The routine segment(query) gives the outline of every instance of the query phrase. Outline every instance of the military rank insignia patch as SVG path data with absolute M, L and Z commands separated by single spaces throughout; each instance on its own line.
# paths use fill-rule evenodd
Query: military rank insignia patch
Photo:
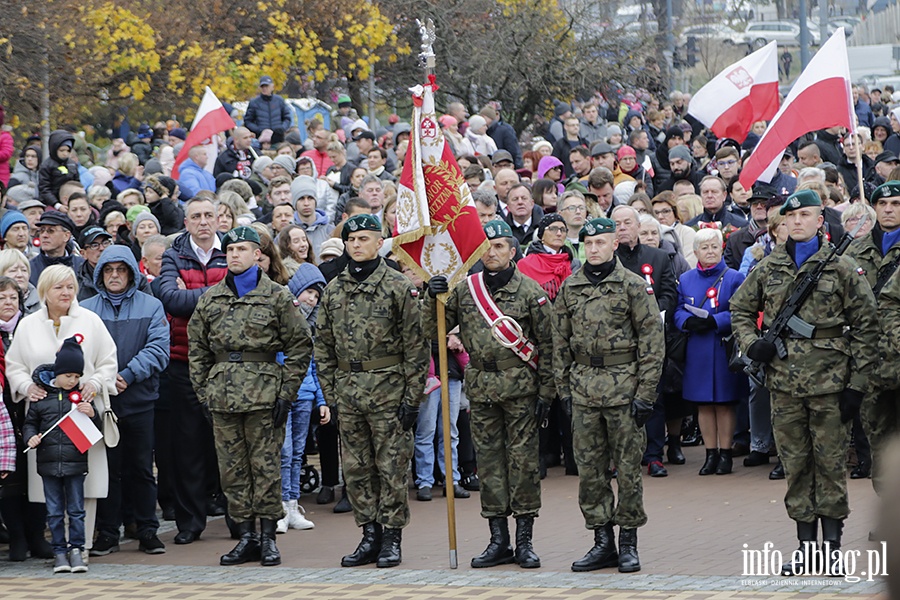
M 543 297 L 538 298 L 537 302 L 539 306 L 542 306 L 548 302 L 546 301 L 548 301 L 546 296 L 541 296 Z
M 858 267 L 856 270 L 859 275 L 861 276 L 865 276 L 866 272 L 862 267 Z
M 416 298 L 419 296 L 419 292 L 417 288 L 412 288 L 411 287 L 410 292 L 411 297 Z

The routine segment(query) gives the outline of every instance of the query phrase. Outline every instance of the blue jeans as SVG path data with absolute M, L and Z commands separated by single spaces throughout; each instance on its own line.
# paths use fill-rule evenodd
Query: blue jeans
M 84 474 L 61 477 L 42 477 L 47 511 L 47 520 L 52 536 L 52 547 L 55 554 L 65 553 L 69 548 L 84 550 L 85 541 Z M 67 512 L 69 519 L 69 539 L 67 545 L 65 518 Z
M 434 483 L 434 464 L 435 460 L 434 443 L 436 431 L 438 440 L 438 461 L 445 478 L 443 433 L 441 413 L 441 389 L 439 388 L 430 393 L 425 401 L 421 404 L 415 433 L 415 452 L 416 486 L 420 488 L 432 487 Z M 460 480 L 457 449 L 459 439 L 457 426 L 460 404 L 461 381 L 450 379 L 449 384 L 449 401 L 452 467 L 453 467 L 452 479 L 455 484 Z
M 286 423 L 285 441 L 281 449 L 282 500 L 285 502 L 300 499 L 300 481 L 304 455 L 312 410 L 313 400 L 301 400 L 294 403 Z

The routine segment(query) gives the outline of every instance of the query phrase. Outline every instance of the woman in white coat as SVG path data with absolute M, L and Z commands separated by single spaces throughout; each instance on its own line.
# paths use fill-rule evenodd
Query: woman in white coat
M 35 402 L 46 396 L 46 392 L 32 381 L 32 373 L 40 365 L 54 363 L 56 353 L 64 340 L 76 334 L 82 334 L 85 365 L 82 380 L 82 393 L 85 398 L 93 401 L 96 411 L 102 416 L 109 405 L 107 396 L 117 394 L 116 381 L 118 370 L 116 345 L 101 319 L 94 313 L 80 307 L 76 301 L 78 286 L 74 271 L 69 266 L 51 265 L 41 273 L 37 286 L 42 308 L 20 320 L 14 339 L 6 355 L 6 373 L 13 401 Z M 88 451 L 88 474 L 84 486 L 86 549 L 91 547 L 96 515 L 96 499 L 106 497 L 108 490 L 108 476 L 106 448 L 101 440 Z M 42 482 L 36 468 L 36 453 L 31 452 L 28 457 L 29 475 L 29 501 L 44 502 Z

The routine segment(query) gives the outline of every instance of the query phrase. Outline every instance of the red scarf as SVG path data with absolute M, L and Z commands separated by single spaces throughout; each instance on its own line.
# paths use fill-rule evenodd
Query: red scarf
M 517 263 L 517 267 L 521 273 L 537 282 L 548 294 L 550 301 L 554 300 L 564 280 L 572 274 L 570 257 L 564 251 L 558 254 L 550 254 L 536 253 L 528 255 Z

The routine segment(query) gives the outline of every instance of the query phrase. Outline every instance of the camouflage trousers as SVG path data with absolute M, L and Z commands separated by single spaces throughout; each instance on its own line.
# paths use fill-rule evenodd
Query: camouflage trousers
M 541 506 L 539 467 L 538 425 L 534 413 L 536 400 L 533 396 L 489 403 L 479 399 L 471 399 L 471 431 L 478 458 L 478 471 L 480 482 L 481 515 L 485 518 L 513 516 L 536 516 Z
M 784 499 L 789 518 L 802 522 L 813 522 L 818 516 L 844 520 L 850 513 L 846 480 L 846 460 L 849 443 L 850 424 L 844 424 L 840 422 L 839 394 L 829 394 L 795 399 L 786 393 L 771 391 L 772 422 L 775 440 L 785 472 L 788 489 Z
M 352 403 L 342 402 L 340 406 L 338 423 L 341 437 L 343 473 L 349 500 L 358 526 L 374 522 L 389 528 L 402 528 L 408 525 L 410 518 L 408 498 L 408 476 L 413 449 L 413 433 L 403 431 L 396 415 L 396 406 L 387 406 L 382 409 L 360 411 Z
M 610 522 L 625 528 L 637 528 L 646 524 L 647 518 L 643 505 L 641 462 L 646 441 L 645 429 L 637 426 L 630 412 L 630 404 L 612 407 L 591 407 L 575 404 L 573 408 L 573 451 L 579 474 L 579 503 L 587 529 L 598 529 Z M 608 468 L 611 459 L 617 469 L 618 504 L 616 505 Z
M 270 408 L 242 413 L 213 412 L 213 430 L 222 489 L 227 498 L 229 515 L 237 522 L 253 521 L 258 518 L 278 520 L 283 516 L 281 492 L 280 449 L 284 442 L 285 427 L 275 428 Z
M 884 449 L 891 437 L 900 430 L 900 390 L 894 389 L 867 396 L 861 408 L 861 421 L 872 448 L 872 481 L 876 493 L 880 492 L 883 484 L 883 474 L 881 470 L 881 460 Z

